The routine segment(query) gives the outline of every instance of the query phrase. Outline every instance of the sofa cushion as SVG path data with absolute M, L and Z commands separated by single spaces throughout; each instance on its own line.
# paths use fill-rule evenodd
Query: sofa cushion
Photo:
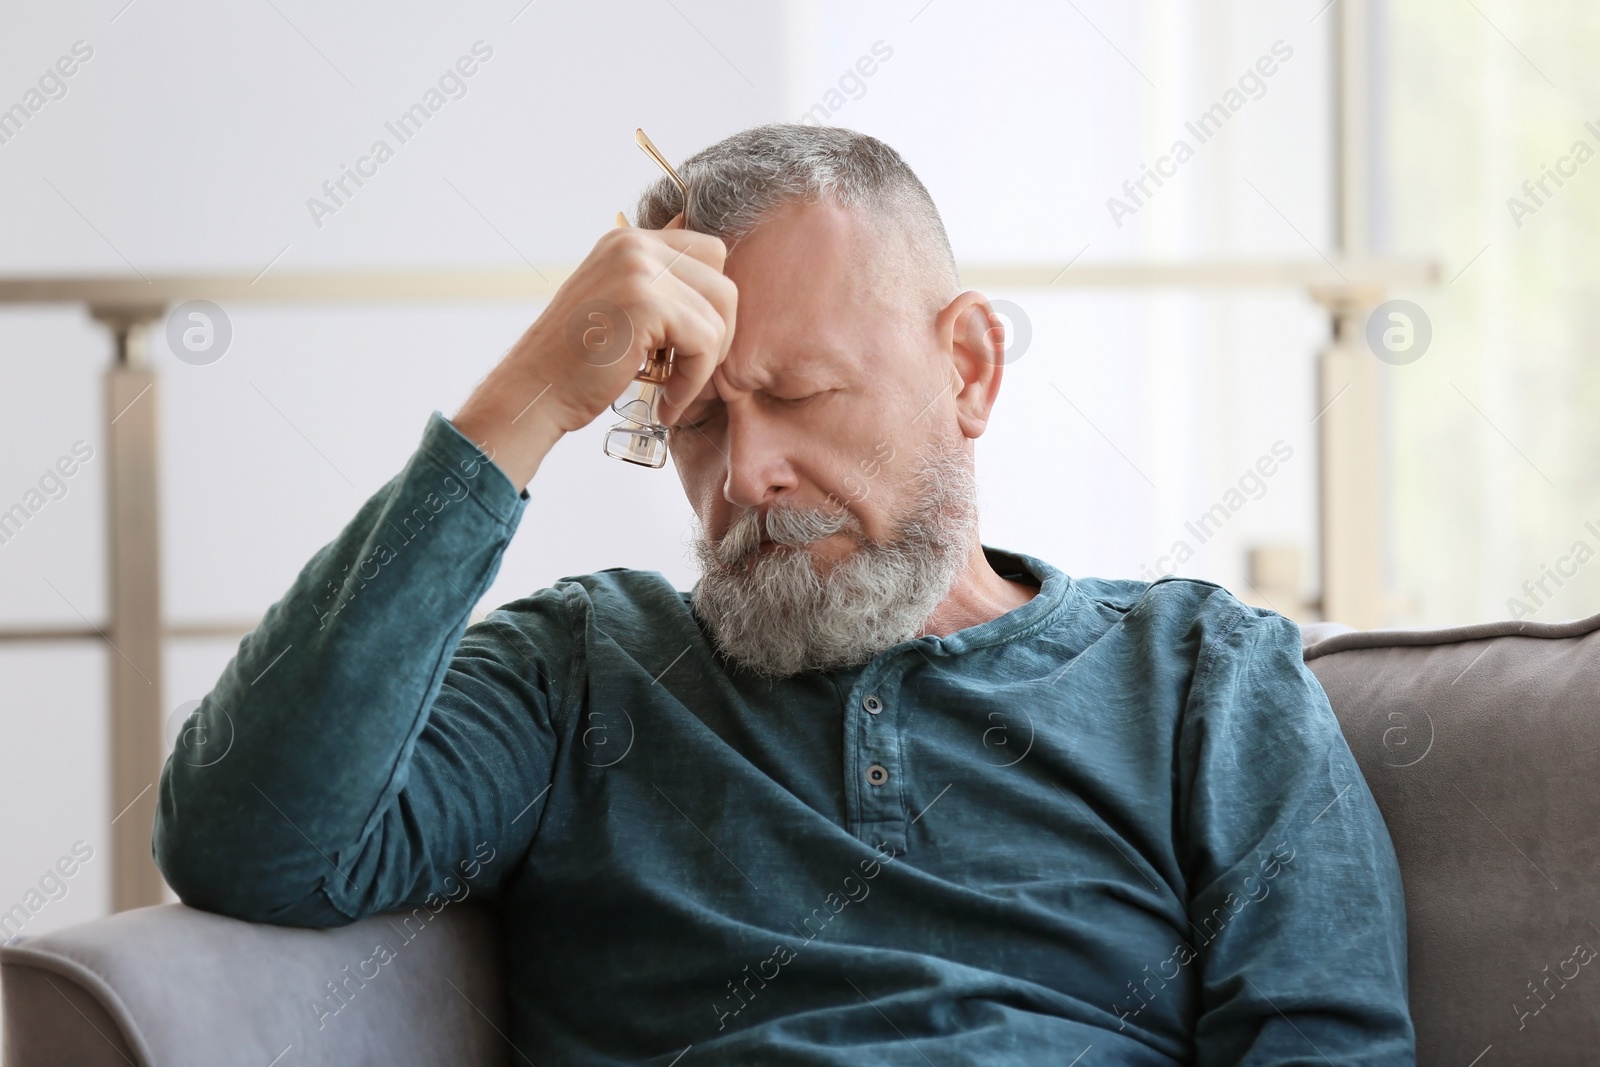
M 1600 848 L 1600 617 L 1559 624 L 1508 622 L 1430 631 L 1356 631 L 1324 624 L 1304 627 L 1305 660 L 1321 681 L 1388 826 L 1402 870 L 1408 916 L 1410 998 L 1421 1064 L 1590 1064 L 1600 1062 L 1600 889 L 1595 877 Z

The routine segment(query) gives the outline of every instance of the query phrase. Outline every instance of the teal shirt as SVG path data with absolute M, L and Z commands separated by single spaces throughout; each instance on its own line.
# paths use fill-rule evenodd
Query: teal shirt
M 254 921 L 334 926 L 379 912 L 479 898 L 497 902 L 507 945 L 512 1044 L 531 1062 L 560 1064 L 706 1064 L 1070 1064 L 1364 1064 L 1412 1064 L 1402 882 L 1386 829 L 1319 684 L 1303 663 L 1297 625 L 1206 582 L 1076 580 L 1036 557 L 985 546 L 997 572 L 1040 587 L 1024 606 L 948 636 L 908 639 L 860 666 L 767 682 L 727 664 L 680 592 L 657 573 L 618 568 L 562 579 L 467 626 L 529 501 L 436 411 L 410 461 L 307 566 L 241 647 L 195 715 L 208 742 L 173 752 L 162 774 L 153 854 L 185 903 Z M 340 1002 L 308 987 L 307 1012 L 334 1014 Z M 537 520 L 583 525 L 578 507 Z

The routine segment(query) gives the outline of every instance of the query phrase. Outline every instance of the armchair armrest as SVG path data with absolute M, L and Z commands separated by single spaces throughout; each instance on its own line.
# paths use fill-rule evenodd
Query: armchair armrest
M 493 911 L 475 901 L 374 917 L 334 929 L 306 929 L 248 923 L 173 904 L 134 910 L 0 948 L 0 990 L 4 1003 L 5 1067 L 42 1067 L 47 1064 L 195 1067 L 373 1063 L 447 1063 L 481 1067 L 508 1063 L 505 995 Z

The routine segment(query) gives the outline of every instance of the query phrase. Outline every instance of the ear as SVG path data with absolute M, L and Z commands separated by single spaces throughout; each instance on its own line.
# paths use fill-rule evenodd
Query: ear
M 976 291 L 967 291 L 960 294 L 937 315 L 935 327 L 942 346 L 948 353 L 955 379 L 952 383 L 958 424 L 966 438 L 975 439 L 984 432 L 992 408 L 997 398 L 1003 374 L 1005 343 L 1005 324 L 994 312 L 984 295 Z

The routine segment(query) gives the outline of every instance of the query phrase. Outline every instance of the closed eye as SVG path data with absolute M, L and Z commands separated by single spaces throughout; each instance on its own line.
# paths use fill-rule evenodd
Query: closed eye
M 830 389 L 825 389 L 795 397 L 773 397 L 774 402 L 791 407 L 798 406 L 835 391 Z
M 791 397 L 778 396 L 770 393 L 764 394 L 767 402 L 785 408 L 799 408 L 838 390 L 833 387 Z M 679 432 L 699 429 L 723 413 L 724 407 L 719 403 L 712 403 L 707 413 L 695 422 L 681 422 L 673 424 L 669 427 L 669 432 Z M 696 410 L 691 406 L 690 411 Z

